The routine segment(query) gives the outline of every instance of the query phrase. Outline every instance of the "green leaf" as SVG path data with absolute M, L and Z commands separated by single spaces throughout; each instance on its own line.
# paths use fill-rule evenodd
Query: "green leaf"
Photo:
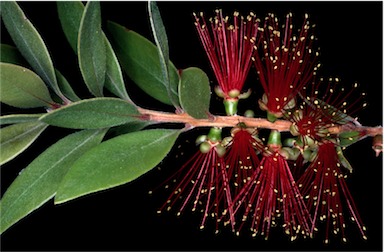
M 176 130 L 158 129 L 154 129 L 125 134 L 104 142 L 88 152 L 76 161 L 68 172 L 59 188 L 55 197 L 55 203 L 62 203 L 81 196 L 110 188 L 127 183 L 139 177 L 153 168 L 161 162 L 173 146 L 180 132 Z
M 45 129 L 49 125 L 38 121 L 33 122 L 28 122 L 20 123 L 8 126 L 0 129 L 0 144 L 1 148 L 0 157 L 0 165 L 1 165 L 11 160 L 21 153 L 30 146 Z
M 0 203 L 1 211 L 1 218 L 0 233 L 1 233 L 42 205 L 54 196 L 61 181 L 73 163 L 87 151 L 101 142 L 106 130 L 84 130 L 67 136 L 54 144 L 41 154 L 25 168 L 6 191 Z
M 19 65 L 26 65 L 26 61 L 25 60 L 20 53 L 17 48 L 6 44 L 1 44 L 0 47 L 0 61 L 5 63 L 9 63 Z
M 89 1 L 86 5 L 81 21 L 79 32 L 78 49 L 78 58 L 81 72 L 84 80 L 90 92 L 96 96 L 103 96 L 103 88 L 105 79 L 106 67 L 106 56 L 105 39 L 101 27 L 101 23 L 100 2 L 96 1 Z
M 56 73 L 58 84 L 60 88 L 65 96 L 66 97 L 72 101 L 77 101 L 81 100 L 75 93 L 72 88 L 71 86 L 63 75 L 57 70 L 56 69 Z
M 24 108 L 29 108 L 49 106 L 54 103 L 51 98 L 48 90 L 43 81 L 40 77 L 30 70 L 26 68 L 19 66 L 7 63 L 0 63 L 0 81 L 1 88 L 0 97 L 0 101 L 7 104 L 15 107 Z
M 152 124 L 150 121 L 136 121 L 121 125 L 111 128 L 108 132 L 108 134 L 112 136 L 116 136 L 125 134 L 141 130 L 146 127 Z
M 95 129 L 115 126 L 138 120 L 139 113 L 134 105 L 124 100 L 116 98 L 94 98 L 76 102 L 52 111 L 41 117 L 40 120 L 51 125 L 68 128 L 81 129 Z
M 40 35 L 21 9 L 15 1 L 2 1 L 1 6 L 2 10 L 1 14 L 6 28 L 18 49 L 31 66 L 34 71 L 52 88 L 59 97 L 63 97 L 60 90 L 58 86 L 52 61 L 44 42 Z
M 346 131 L 348 132 L 343 132 L 339 134 L 339 142 L 338 144 L 342 147 L 346 147 L 355 143 L 361 140 L 367 136 L 364 134 L 362 134 L 358 131 Z
M 8 115 L 0 116 L 0 125 L 12 124 L 26 122 L 36 121 L 44 114 L 11 114 L 13 115 Z
M 78 36 L 80 25 L 84 10 L 84 6 L 81 1 L 57 1 L 57 7 L 59 19 L 64 33 L 70 45 L 77 55 L 77 50 Z
M 209 80 L 207 76 L 201 69 L 195 67 L 191 67 L 186 69 L 181 72 L 181 79 L 180 83 L 179 90 L 180 103 L 184 111 L 193 117 L 200 119 L 204 118 L 208 118 L 209 109 L 211 92 L 210 89 Z
M 77 46 L 79 29 L 84 9 L 84 5 L 78 1 L 59 1 L 57 5 L 59 16 L 63 30 L 68 40 L 77 55 Z M 130 101 L 129 95 L 127 93 L 124 82 L 119 63 L 110 43 L 104 33 L 103 34 L 105 40 L 106 54 L 106 64 L 105 87 L 114 94 L 126 100 Z
M 131 100 L 126 90 L 120 66 L 117 58 L 110 43 L 104 33 L 104 35 L 106 48 L 106 54 L 107 66 L 105 80 L 105 87 L 114 94 L 120 97 L 121 98 L 131 102 Z
M 163 24 L 160 12 L 155 1 L 148 1 L 148 10 L 150 22 L 152 28 L 152 32 L 157 46 L 160 63 L 162 74 L 163 80 L 166 85 L 168 96 L 173 105 L 176 107 L 179 105 L 177 100 L 176 102 L 172 96 L 172 92 L 170 84 L 169 75 L 168 68 L 169 70 L 169 54 L 168 41 L 165 28 Z
M 353 172 L 353 168 L 349 162 L 345 157 L 343 153 L 342 148 L 339 146 L 336 147 L 336 148 L 339 161 L 344 168 L 349 169 L 347 170 L 351 173 Z
M 167 88 L 168 83 L 164 82 L 163 74 L 156 46 L 147 39 L 135 32 L 127 29 L 120 25 L 112 22 L 108 22 L 108 28 L 112 35 L 113 39 L 113 45 L 118 58 L 124 70 L 127 74 L 141 89 L 154 98 L 166 104 L 172 105 L 172 102 L 168 95 Z M 174 101 L 178 101 L 178 89 L 179 77 L 178 72 L 172 62 L 169 62 L 169 83 Z

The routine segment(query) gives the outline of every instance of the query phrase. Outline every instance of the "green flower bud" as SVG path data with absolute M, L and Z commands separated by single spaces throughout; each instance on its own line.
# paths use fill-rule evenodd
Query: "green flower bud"
M 302 153 L 302 157 L 303 155 L 304 160 L 309 161 L 310 161 L 312 155 L 312 151 L 309 149 L 304 150 Z
M 231 98 L 238 98 L 239 94 L 240 96 L 240 91 L 236 89 L 232 89 L 234 90 L 230 90 L 228 93 L 228 96 Z
M 288 138 L 284 140 L 283 145 L 289 147 L 293 147 L 296 142 L 296 139 L 292 138 Z
M 242 93 L 237 97 L 240 99 L 246 99 L 252 94 L 252 90 L 250 89 L 248 89 L 247 91 L 248 92 Z
M 383 140 L 382 135 L 376 135 L 373 139 L 373 143 L 372 147 L 376 154 L 376 157 L 380 156 L 379 155 L 383 150 Z
M 231 137 L 225 137 L 221 142 L 221 143 L 223 146 L 227 146 L 231 143 L 233 138 Z
M 208 136 L 208 140 L 210 140 L 212 142 L 216 142 L 221 141 L 221 135 L 222 129 L 217 127 L 212 127 L 214 128 L 211 128 L 209 132 L 207 138 Z
M 238 100 L 236 99 L 224 99 L 224 104 L 225 110 L 227 115 L 230 116 L 236 115 L 237 111 Z
M 211 144 L 208 143 L 208 142 L 204 142 L 200 144 L 200 151 L 205 154 L 209 152 L 211 148 Z
M 294 98 L 290 100 L 284 107 L 285 110 L 293 109 L 296 105 L 296 102 Z
M 201 143 L 206 141 L 207 139 L 207 135 L 201 135 L 197 137 L 195 142 L 197 145 L 201 144 Z
M 271 146 L 275 147 L 273 148 L 280 147 L 282 146 L 281 139 L 281 133 L 279 131 L 275 130 L 271 130 L 267 144 L 270 146 Z
M 284 157 L 284 158 L 288 160 L 290 156 L 289 151 L 286 149 L 290 149 L 285 147 L 283 148 L 278 151 L 280 155 Z
M 214 89 L 214 91 L 218 97 L 224 98 L 225 96 L 223 90 L 219 87 L 221 86 L 215 86 Z
M 290 132 L 293 136 L 297 136 L 300 135 L 298 126 L 296 125 L 298 124 L 292 123 L 290 127 Z
M 223 157 L 225 154 L 226 150 L 225 146 L 224 148 L 221 144 L 219 144 L 215 146 L 215 149 L 219 157 Z
M 253 110 L 246 110 L 244 114 L 245 117 L 249 118 L 253 118 L 255 115 L 255 114 Z

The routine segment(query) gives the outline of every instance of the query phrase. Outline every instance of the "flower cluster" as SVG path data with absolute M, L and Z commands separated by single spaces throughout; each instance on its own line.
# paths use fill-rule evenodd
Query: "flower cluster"
M 361 104 L 361 99 L 353 99 L 352 104 L 347 101 L 356 85 L 348 93 L 337 78 L 326 80 L 317 79 L 316 72 L 320 64 L 316 61 L 319 55 L 313 48 L 316 40 L 311 31 L 311 26 L 306 15 L 298 35 L 294 35 L 294 27 L 292 23 L 292 13 L 286 16 L 285 24 L 280 26 L 277 18 L 272 14 L 267 15 L 263 28 L 253 12 L 245 19 L 235 12 L 233 16 L 233 25 L 228 17 L 224 17 L 221 10 L 217 10 L 214 18 L 210 19 L 210 26 L 206 22 L 203 14 L 194 14 L 198 33 L 217 80 L 216 93 L 223 98 L 227 115 L 236 116 L 238 99 L 244 98 L 242 91 L 252 60 L 264 92 L 258 103 L 261 110 L 266 111 L 268 120 L 273 124 L 281 117 L 291 122 L 290 132 L 293 137 L 282 140 L 280 131 L 271 130 L 267 141 L 259 136 L 258 129 L 248 127 L 243 121 L 230 131 L 230 136 L 222 138 L 223 128 L 212 128 L 207 136 L 201 136 L 198 141 L 200 149 L 177 173 L 180 180 L 173 188 L 170 196 L 161 209 L 171 208 L 179 203 L 178 214 L 190 204 L 193 211 L 200 207 L 203 214 L 201 228 L 205 225 L 208 216 L 213 216 L 216 220 L 216 228 L 218 232 L 220 223 L 229 224 L 234 232 L 239 235 L 245 228 L 249 228 L 253 236 L 262 235 L 267 239 L 275 226 L 280 227 L 294 241 L 298 236 L 313 237 L 319 226 L 319 221 L 326 221 L 324 243 L 329 243 L 331 228 L 336 236 L 340 232 L 342 240 L 346 242 L 344 208 L 348 209 L 351 219 L 355 221 L 364 239 L 366 239 L 366 229 L 362 222 L 346 183 L 346 172 L 352 169 L 342 152 L 348 145 L 366 136 L 366 132 L 345 130 L 340 134 L 337 129 L 360 125 L 354 116 L 366 103 Z M 373 147 L 378 150 L 382 148 L 381 137 Z

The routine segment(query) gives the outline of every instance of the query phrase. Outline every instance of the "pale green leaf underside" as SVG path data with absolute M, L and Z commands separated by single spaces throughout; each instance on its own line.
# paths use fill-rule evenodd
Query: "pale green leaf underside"
M 0 116 L 0 125 L 12 124 L 19 123 L 35 121 L 36 121 L 44 114 L 11 114 L 13 115 L 8 115 Z
M 30 146 L 45 129 L 48 125 L 44 123 L 39 121 L 29 122 L 20 123 L 8 126 L 0 129 L 0 165 L 1 165 L 11 160 L 17 156 Z

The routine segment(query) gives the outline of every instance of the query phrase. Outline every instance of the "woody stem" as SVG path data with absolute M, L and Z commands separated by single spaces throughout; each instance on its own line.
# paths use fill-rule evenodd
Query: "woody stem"
M 142 118 L 146 120 L 161 123 L 182 123 L 194 127 L 234 127 L 240 122 L 244 123 L 249 127 L 262 128 L 281 131 L 279 132 L 289 131 L 292 122 L 285 120 L 277 120 L 273 123 L 263 118 L 252 118 L 240 116 L 222 116 L 210 115 L 208 119 L 196 119 L 185 113 L 177 114 L 144 109 L 142 108 L 138 108 Z M 348 125 L 348 127 L 340 126 L 334 126 L 327 129 L 332 134 L 337 134 L 349 131 L 357 131 L 369 136 L 382 135 L 383 131 L 382 126 L 375 127 L 361 126 L 352 126 Z

